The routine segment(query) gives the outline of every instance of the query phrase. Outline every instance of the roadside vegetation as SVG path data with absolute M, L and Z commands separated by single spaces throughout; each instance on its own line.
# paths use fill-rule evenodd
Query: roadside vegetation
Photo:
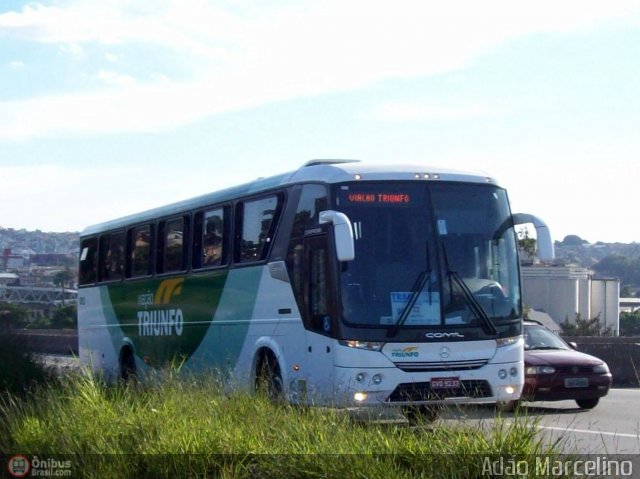
M 74 471 L 81 477 L 363 477 L 371 478 L 420 477 L 463 478 L 483 477 L 484 458 L 505 455 L 534 459 L 533 455 L 555 453 L 545 448 L 530 420 L 518 418 L 509 422 L 497 420 L 490 430 L 461 426 L 445 426 L 438 422 L 417 427 L 356 422 L 341 411 L 277 405 L 262 397 L 239 393 L 225 395 L 214 377 L 182 377 L 172 372 L 159 380 L 131 386 L 112 386 L 101 383 L 88 374 L 79 373 L 59 382 L 39 387 L 27 401 L 8 394 L 0 403 L 0 450 L 10 453 L 70 459 Z
M 22 398 L 43 387 L 52 384 L 55 380 L 55 374 L 40 363 L 32 353 L 26 352 L 24 341 L 17 337 L 0 331 L 0 397 L 5 398 L 9 396 Z

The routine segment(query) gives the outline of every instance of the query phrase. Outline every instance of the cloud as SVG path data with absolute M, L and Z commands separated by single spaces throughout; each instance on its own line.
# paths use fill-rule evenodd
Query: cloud
M 451 106 L 427 104 L 419 102 L 398 101 L 396 102 L 386 102 L 375 107 L 369 116 L 370 118 L 382 121 L 395 122 L 449 121 L 460 120 L 483 117 L 498 114 L 494 109 L 490 109 L 479 104 L 475 104 L 463 106 Z
M 175 168 L 171 170 L 172 188 L 160 188 L 148 186 L 166 184 L 168 171 L 163 168 L 150 168 L 140 164 L 118 165 L 118 174 L 114 175 L 114 165 L 92 165 L 89 160 L 86 165 L 73 167 L 50 164 L 38 164 L 23 166 L 0 166 L 0 175 L 6 187 L 0 189 L 0 203 L 3 207 L 0 223 L 3 227 L 38 229 L 45 231 L 57 231 L 80 230 L 89 225 L 139 212 L 162 205 L 178 201 L 247 180 L 239 174 L 223 178 L 212 178 L 208 175 L 194 175 L 191 169 Z
M 15 60 L 17 61 L 12 61 L 7 64 L 8 68 L 12 69 L 13 70 L 19 70 L 23 68 L 24 68 L 25 64 L 23 61 L 21 61 Z
M 81 93 L 62 93 L 0 103 L 0 140 L 26 139 L 41 136 L 165 130 L 193 122 L 212 115 L 281 100 L 359 88 L 389 78 L 423 77 L 462 68 L 480 54 L 509 39 L 537 32 L 560 32 L 591 27 L 639 11 L 635 0 L 610 0 L 514 2 L 507 0 L 432 2 L 405 0 L 392 4 L 375 0 L 298 2 L 272 7 L 251 3 L 164 0 L 131 2 L 123 0 L 73 0 L 52 5 L 30 4 L 21 11 L 0 14 L 0 36 L 58 45 L 64 53 L 84 55 L 89 46 L 106 49 L 101 54 L 102 60 L 114 46 L 124 48 L 131 57 L 145 44 L 144 54 L 153 49 L 157 70 L 145 77 L 159 80 L 141 82 L 133 71 L 101 71 L 97 75 L 108 87 L 85 86 Z M 471 112 L 442 109 L 412 110 L 402 105 L 386 105 L 380 115 L 454 118 Z M 166 59 L 178 53 L 183 71 L 176 72 Z M 146 56 L 133 64 L 149 62 Z
M 126 86 L 135 85 L 136 81 L 133 77 L 117 73 L 117 72 L 101 70 L 95 77 L 98 80 L 106 84 L 113 85 Z

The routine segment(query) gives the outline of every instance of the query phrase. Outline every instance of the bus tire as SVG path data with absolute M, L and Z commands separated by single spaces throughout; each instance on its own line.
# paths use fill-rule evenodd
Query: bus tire
M 120 356 L 120 379 L 122 383 L 127 384 L 137 384 L 137 371 L 135 359 L 133 352 L 130 347 L 126 347 L 122 349 Z
M 256 392 L 263 395 L 272 402 L 276 403 L 280 403 L 284 401 L 284 386 L 280 369 L 277 360 L 273 354 L 269 351 L 262 354 L 258 362 L 256 373 Z

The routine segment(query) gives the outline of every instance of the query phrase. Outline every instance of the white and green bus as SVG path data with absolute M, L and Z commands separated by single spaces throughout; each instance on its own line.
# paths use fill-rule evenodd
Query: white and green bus
M 316 160 L 290 172 L 86 228 L 81 234 L 79 306 L 79 353 L 81 362 L 110 379 L 141 377 L 176 360 L 189 371 L 215 370 L 223 373 L 229 385 L 250 390 L 265 384 L 269 393 L 293 403 L 354 407 L 394 406 L 416 408 L 451 402 L 498 402 L 518 399 L 523 383 L 522 303 L 515 224 L 533 222 L 538 230 L 538 247 L 544 257 L 552 255 L 553 247 L 545 224 L 531 215 L 512 215 L 505 190 L 488 176 L 415 166 L 368 166 L 356 161 Z

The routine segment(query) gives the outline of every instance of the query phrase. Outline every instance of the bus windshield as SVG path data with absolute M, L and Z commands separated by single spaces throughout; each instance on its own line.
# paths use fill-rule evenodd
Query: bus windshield
M 495 335 L 495 326 L 521 317 L 520 284 L 514 228 L 505 228 L 511 217 L 506 191 L 492 185 L 465 183 L 356 182 L 337 186 L 336 208 L 346 214 L 352 222 L 355 246 L 355 260 L 343 263 L 341 274 L 342 321 L 351 326 L 406 328 L 481 327 Z

